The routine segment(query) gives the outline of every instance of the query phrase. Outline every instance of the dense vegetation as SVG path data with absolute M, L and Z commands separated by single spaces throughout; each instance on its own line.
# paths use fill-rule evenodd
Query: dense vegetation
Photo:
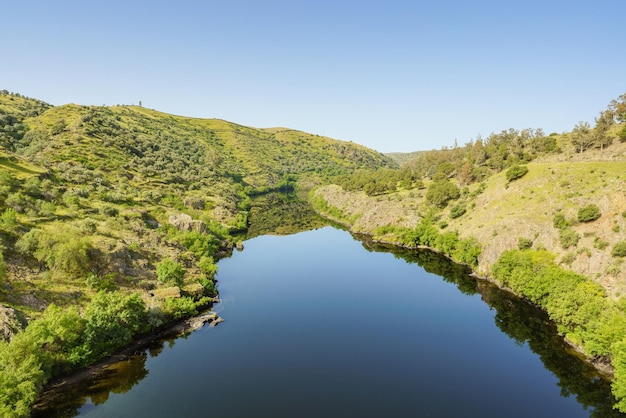
M 42 385 L 52 376 L 82 367 L 121 348 L 140 335 L 194 314 L 214 301 L 216 260 L 236 246 L 242 231 L 247 231 L 252 196 L 313 186 L 332 176 L 352 173 L 357 169 L 396 167 L 392 160 L 363 146 L 286 129 L 255 129 L 220 120 L 193 119 L 169 115 L 136 106 L 109 107 L 69 105 L 57 107 L 3 90 L 0 94 L 0 416 L 26 416 Z
M 377 240 L 410 247 L 427 246 L 438 250 L 456 260 L 467 264 L 545 310 L 569 342 L 578 347 L 597 364 L 610 364 L 614 369 L 613 389 L 619 410 L 626 412 L 626 300 L 624 293 L 623 259 L 626 255 L 624 237 L 626 213 L 623 206 L 626 163 L 626 94 L 611 102 L 595 120 L 595 126 L 580 121 L 570 133 L 546 135 L 541 129 L 509 130 L 472 140 L 464 146 L 416 153 L 398 171 L 362 172 L 333 179 L 345 192 L 338 194 L 336 186 L 324 186 L 311 194 L 311 201 L 318 211 L 359 231 L 369 233 Z M 370 193 L 381 182 L 385 185 Z

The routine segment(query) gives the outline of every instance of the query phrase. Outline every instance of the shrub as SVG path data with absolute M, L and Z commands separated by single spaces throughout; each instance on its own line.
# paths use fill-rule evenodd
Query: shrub
M 559 238 L 562 248 L 565 249 L 576 246 L 580 238 L 579 234 L 569 228 L 566 228 L 561 230 L 559 234 Z
M 0 285 L 6 278 L 7 272 L 6 268 L 6 264 L 4 260 L 3 249 L 0 245 Z
M 192 298 L 186 297 L 182 297 L 178 298 L 169 298 L 165 299 L 163 310 L 167 315 L 174 319 L 179 319 L 184 317 L 188 317 L 194 315 L 198 313 L 195 303 Z
M 553 224 L 555 228 L 559 229 L 563 229 L 568 227 L 572 224 L 565 218 L 565 215 L 561 212 L 556 212 L 553 219 Z
M 626 241 L 622 241 L 615 244 L 612 249 L 611 254 L 614 257 L 626 257 Z
M 604 250 L 609 244 L 609 243 L 603 240 L 599 237 L 595 237 L 593 246 L 598 249 L 600 250 Z
M 170 259 L 164 259 L 157 267 L 156 271 L 158 281 L 169 284 L 173 284 L 178 285 L 182 284 L 185 270 L 182 264 L 176 262 Z
M 533 244 L 533 241 L 530 239 L 522 237 L 519 237 L 518 240 L 518 248 L 521 250 L 529 249 L 532 248 Z
M 461 216 L 466 213 L 466 209 L 464 205 L 456 205 L 450 209 L 450 217 L 453 219 L 457 218 Z
M 217 266 L 212 257 L 208 256 L 202 256 L 199 261 L 197 265 L 200 270 L 208 277 L 210 278 L 214 277 L 217 272 Z
M 105 203 L 100 209 L 100 213 L 107 216 L 111 217 L 115 217 L 119 214 L 119 210 L 115 207 L 111 205 L 106 205 Z
M 11 208 L 7 208 L 1 216 L 0 214 L 0 226 L 7 231 L 11 231 L 12 232 L 16 230 L 19 224 L 17 217 L 17 212 Z
M 456 185 L 447 180 L 442 180 L 438 181 L 434 181 L 428 188 L 426 195 L 426 200 L 432 204 L 441 207 L 445 207 L 450 200 L 458 199 L 460 196 L 460 191 Z
M 579 209 L 578 214 L 578 220 L 581 222 L 590 222 L 598 219 L 601 215 L 599 207 L 593 204 L 589 204 Z
M 529 170 L 526 166 L 520 165 L 513 165 L 507 170 L 505 174 L 508 181 L 510 182 L 520 178 L 527 174 Z
M 134 334 L 146 330 L 146 307 L 145 303 L 138 294 L 124 296 L 118 292 L 106 293 L 100 290 L 85 311 L 84 318 L 86 322 L 85 331 L 82 336 L 83 342 L 81 349 L 76 353 L 84 362 L 88 363 L 112 352 L 130 342 Z

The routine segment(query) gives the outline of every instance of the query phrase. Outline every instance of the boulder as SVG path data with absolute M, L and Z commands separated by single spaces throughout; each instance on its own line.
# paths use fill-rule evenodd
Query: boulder
M 182 231 L 196 231 L 202 233 L 207 233 L 208 229 L 205 223 L 199 220 L 194 220 L 190 215 L 184 214 L 174 214 L 169 217 L 169 223 L 174 226 L 178 229 Z
M 0 305 L 0 340 L 10 341 L 14 335 L 23 329 L 22 324 L 18 318 L 16 312 L 13 308 L 7 307 Z

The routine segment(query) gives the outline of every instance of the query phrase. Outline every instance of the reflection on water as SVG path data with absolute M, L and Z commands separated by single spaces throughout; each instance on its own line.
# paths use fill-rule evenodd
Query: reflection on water
M 319 228 L 328 225 L 329 222 L 318 216 L 311 207 L 305 200 L 299 199 L 297 195 L 293 194 L 271 193 L 253 198 L 253 205 L 250 210 L 248 219 L 249 223 L 249 228 L 247 232 L 246 239 L 250 239 L 262 235 L 287 235 Z
M 123 360 L 96 366 L 54 383 L 41 394 L 39 399 L 32 411 L 31 417 L 56 417 L 60 418 L 71 417 L 86 413 L 97 405 L 105 403 L 111 394 L 118 394 L 125 393 L 147 376 L 146 362 L 148 358 L 158 356 L 163 350 L 166 345 L 171 348 L 175 346 L 176 338 L 163 338 L 148 343 L 133 354 L 125 357 Z M 184 338 L 187 336 L 181 336 L 177 338 Z
M 391 252 L 399 259 L 421 266 L 425 271 L 439 276 L 445 281 L 453 284 L 465 295 L 478 295 L 495 313 L 495 325 L 521 347 L 527 347 L 539 356 L 545 368 L 556 376 L 562 397 L 574 396 L 580 405 L 589 411 L 589 416 L 596 418 L 611 418 L 625 416 L 611 409 L 614 401 L 610 391 L 610 384 L 597 373 L 594 368 L 578 358 L 564 342 L 544 313 L 525 302 L 485 281 L 478 281 L 469 275 L 470 271 L 464 266 L 452 263 L 440 254 L 422 250 L 416 251 L 378 245 L 363 237 L 356 237 L 368 251 Z M 122 361 L 90 374 L 85 378 L 62 386 L 54 387 L 44 392 L 33 413 L 33 417 L 70 417 L 85 413 L 108 400 L 110 394 L 126 392 L 149 374 L 145 363 L 149 358 L 158 356 L 166 345 L 174 345 L 176 340 L 162 340 L 152 343 L 149 347 Z M 259 212 L 251 211 L 251 235 L 288 233 L 297 231 L 299 227 L 307 230 L 318 222 L 324 223 L 301 203 L 290 198 L 272 195 L 259 202 Z M 276 220 L 281 218 L 281 209 L 286 209 L 283 214 L 289 229 L 283 229 Z M 230 326 L 227 321 L 222 327 Z
M 521 345 L 527 344 L 530 349 L 539 356 L 546 369 L 550 371 L 558 378 L 562 397 L 575 396 L 578 402 L 590 411 L 590 417 L 598 418 L 622 417 L 626 416 L 611 408 L 615 401 L 610 389 L 610 382 L 603 378 L 593 366 L 578 358 L 578 354 L 558 335 L 556 327 L 543 311 L 521 300 L 516 296 L 499 288 L 490 282 L 475 279 L 469 275 L 470 271 L 467 267 L 452 263 L 445 257 L 440 254 L 425 250 L 407 250 L 373 243 L 366 237 L 358 237 L 365 248 L 371 251 L 388 251 L 410 263 L 416 263 L 429 272 L 440 276 L 447 282 L 454 283 L 459 290 L 467 295 L 480 294 L 483 301 L 496 311 L 495 323 L 500 330 Z

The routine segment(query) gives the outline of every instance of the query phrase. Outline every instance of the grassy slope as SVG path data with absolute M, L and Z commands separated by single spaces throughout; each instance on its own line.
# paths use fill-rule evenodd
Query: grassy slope
M 475 197 L 461 197 L 468 209 L 467 214 L 451 220 L 449 212 L 454 203 L 441 213 L 440 220 L 447 224 L 446 230 L 459 230 L 461 237 L 476 237 L 483 246 L 479 268 L 484 275 L 504 250 L 516 248 L 520 237 L 532 239 L 535 247 L 542 246 L 556 254 L 558 261 L 570 253 L 574 254 L 571 265 L 563 265 L 597 280 L 614 296 L 626 293 L 626 267 L 610 255 L 612 244 L 626 239 L 626 220 L 622 214 L 626 209 L 626 144 L 615 144 L 602 152 L 598 151 L 588 155 L 594 161 L 582 161 L 580 156 L 573 154 L 545 159 L 528 164 L 529 173 L 520 179 L 508 184 L 504 172 L 488 178 L 484 192 Z M 315 192 L 315 196 L 322 196 L 328 204 L 341 210 L 355 231 L 373 233 L 376 228 L 384 225 L 414 226 L 429 209 L 424 200 L 425 190 L 402 191 L 380 196 L 369 197 L 361 192 L 344 192 L 339 186 L 323 186 Z M 602 217 L 593 223 L 575 225 L 571 227 L 582 237 L 577 246 L 566 250 L 561 247 L 559 240 L 559 230 L 553 226 L 553 216 L 558 211 L 563 212 L 569 220 L 576 220 L 578 208 L 591 203 L 599 205 Z M 605 249 L 594 248 L 596 238 L 609 243 Z M 474 190 L 478 185 L 472 185 L 469 190 Z
M 35 316 L 51 302 L 63 306 L 86 303 L 94 291 L 85 288 L 84 277 L 65 275 L 47 271 L 46 267 L 18 254 L 14 246 L 19 237 L 34 227 L 53 235 L 58 231 L 80 231 L 85 221 L 93 222 L 96 231 L 87 234 L 98 253 L 98 275 L 115 274 L 115 286 L 124 291 L 145 291 L 161 285 L 156 282 L 155 266 L 166 257 L 187 263 L 189 282 L 200 274 L 185 248 L 150 226 L 153 221 L 165 227 L 170 216 L 182 212 L 208 223 L 214 222 L 227 227 L 245 215 L 246 207 L 240 205 L 247 189 L 276 186 L 288 173 L 311 185 L 321 181 L 325 175 L 350 172 L 364 166 L 371 168 L 395 165 L 380 153 L 355 144 L 286 129 L 274 131 L 252 128 L 221 120 L 190 118 L 171 115 L 137 106 L 96 107 L 71 104 L 53 107 L 38 101 L 0 93 L 0 114 L 7 114 L 28 131 L 21 139 L 4 141 L 0 154 L 0 168 L 22 181 L 30 177 L 49 178 L 47 203 L 54 205 L 53 213 L 42 216 L 38 205 L 44 200 L 32 198 L 33 208 L 18 213 L 19 229 L 3 234 L 8 273 L 6 282 L 0 285 L 0 302 L 9 305 L 30 316 Z M 186 203 L 189 199 L 203 202 L 204 208 L 195 208 Z M 112 216 L 102 213 L 107 208 L 116 210 L 118 214 Z M 6 209 L 4 198 L 0 198 L 0 214 Z

